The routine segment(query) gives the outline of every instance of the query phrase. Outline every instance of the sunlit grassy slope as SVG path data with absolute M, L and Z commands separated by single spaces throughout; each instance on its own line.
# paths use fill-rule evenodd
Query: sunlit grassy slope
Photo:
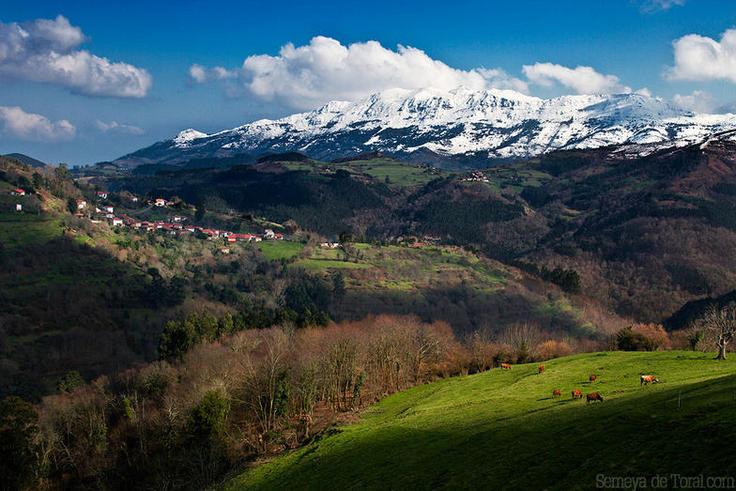
M 736 462 L 733 458 L 736 439 L 736 359 L 717 363 L 710 354 L 686 352 L 635 353 L 613 352 L 578 355 L 546 362 L 546 373 L 537 375 L 537 364 L 516 366 L 510 371 L 495 370 L 475 375 L 444 380 L 399 393 L 368 409 L 358 423 L 340 428 L 305 447 L 250 470 L 229 482 L 226 489 L 423 489 L 446 488 L 487 489 L 551 489 L 596 488 L 596 475 L 621 476 L 677 473 L 687 475 L 736 476 Z M 593 404 L 571 400 L 570 390 L 599 391 L 606 401 Z M 657 374 L 661 384 L 639 387 L 640 373 Z M 562 389 L 563 396 L 554 400 L 551 396 L 554 388 Z M 598 374 L 598 382 L 588 383 L 590 373 Z

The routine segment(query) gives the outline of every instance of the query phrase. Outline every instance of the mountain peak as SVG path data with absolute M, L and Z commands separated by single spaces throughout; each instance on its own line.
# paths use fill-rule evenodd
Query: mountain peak
M 176 137 L 172 141 L 176 144 L 186 144 L 196 139 L 203 138 L 209 136 L 208 134 L 199 131 L 191 128 L 182 131 L 178 133 Z
M 393 89 L 375 93 L 353 102 L 332 101 L 313 111 L 295 114 L 276 120 L 265 119 L 209 135 L 192 129 L 184 130 L 174 139 L 124 157 L 125 161 L 168 162 L 173 163 L 187 159 L 248 153 L 253 155 L 297 151 L 312 158 L 328 160 L 368 152 L 377 152 L 408 159 L 434 154 L 443 159 L 482 160 L 530 157 L 558 149 L 589 148 L 621 144 L 644 145 L 681 145 L 703 141 L 710 134 L 736 127 L 734 115 L 697 115 L 677 108 L 661 99 L 637 93 L 606 95 L 572 95 L 543 99 L 508 90 L 493 89 L 475 90 L 462 87 L 450 90 L 429 87 L 415 90 Z

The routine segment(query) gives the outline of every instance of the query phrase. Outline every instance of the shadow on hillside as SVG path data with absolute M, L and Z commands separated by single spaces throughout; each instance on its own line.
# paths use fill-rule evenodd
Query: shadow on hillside
M 68 370 L 78 370 L 88 380 L 101 374 L 118 371 L 155 356 L 157 332 L 153 332 L 151 301 L 150 278 L 139 270 L 110 256 L 107 252 L 81 244 L 67 237 L 61 237 L 45 243 L 25 246 L 6 256 L 0 269 L 0 395 L 13 393 L 32 399 L 54 390 L 56 380 Z
M 595 488 L 597 476 L 668 476 L 673 473 L 695 476 L 736 476 L 736 464 L 728 447 L 736 435 L 736 375 L 666 390 L 647 391 L 593 405 L 572 401 L 556 408 L 496 421 L 456 421 L 451 413 L 437 414 L 436 418 L 412 425 L 407 419 L 375 427 L 374 431 L 346 431 L 293 454 L 262 481 L 268 487 L 280 487 L 287 484 L 305 489 L 318 483 L 321 488 L 432 489 L 443 487 L 477 489 Z M 441 429 L 445 420 L 452 431 Z
M 333 314 L 337 320 L 356 320 L 372 314 L 418 315 L 423 321 L 430 322 L 440 320 L 448 322 L 460 336 L 492 326 L 495 332 L 499 332 L 510 325 L 523 322 L 537 323 L 547 331 L 568 334 L 574 336 L 596 336 L 572 311 L 562 309 L 546 297 L 517 285 L 493 291 L 484 291 L 460 286 L 443 289 L 438 288 L 421 290 L 421 292 L 411 291 L 388 290 L 369 292 L 349 292 L 340 306 L 340 311 Z

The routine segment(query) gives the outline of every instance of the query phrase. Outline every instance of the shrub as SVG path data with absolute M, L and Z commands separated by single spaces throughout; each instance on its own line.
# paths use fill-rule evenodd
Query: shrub
M 616 342 L 618 349 L 626 351 L 655 351 L 659 349 L 666 349 L 671 347 L 670 339 L 668 335 L 661 326 L 653 324 L 639 324 L 627 327 L 619 331 L 616 336 Z
M 537 348 L 537 358 L 540 360 L 546 360 L 559 357 L 570 355 L 573 351 L 572 347 L 564 341 L 552 340 L 548 340 L 541 343 Z

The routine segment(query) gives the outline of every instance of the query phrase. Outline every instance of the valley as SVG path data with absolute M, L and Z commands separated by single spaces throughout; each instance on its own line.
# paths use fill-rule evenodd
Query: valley
M 736 489 L 732 444 L 736 427 L 736 3 L 716 0 L 448 2 L 292 2 L 57 2 L 5 2 L 0 13 L 0 491 L 457 489 L 464 490 Z

